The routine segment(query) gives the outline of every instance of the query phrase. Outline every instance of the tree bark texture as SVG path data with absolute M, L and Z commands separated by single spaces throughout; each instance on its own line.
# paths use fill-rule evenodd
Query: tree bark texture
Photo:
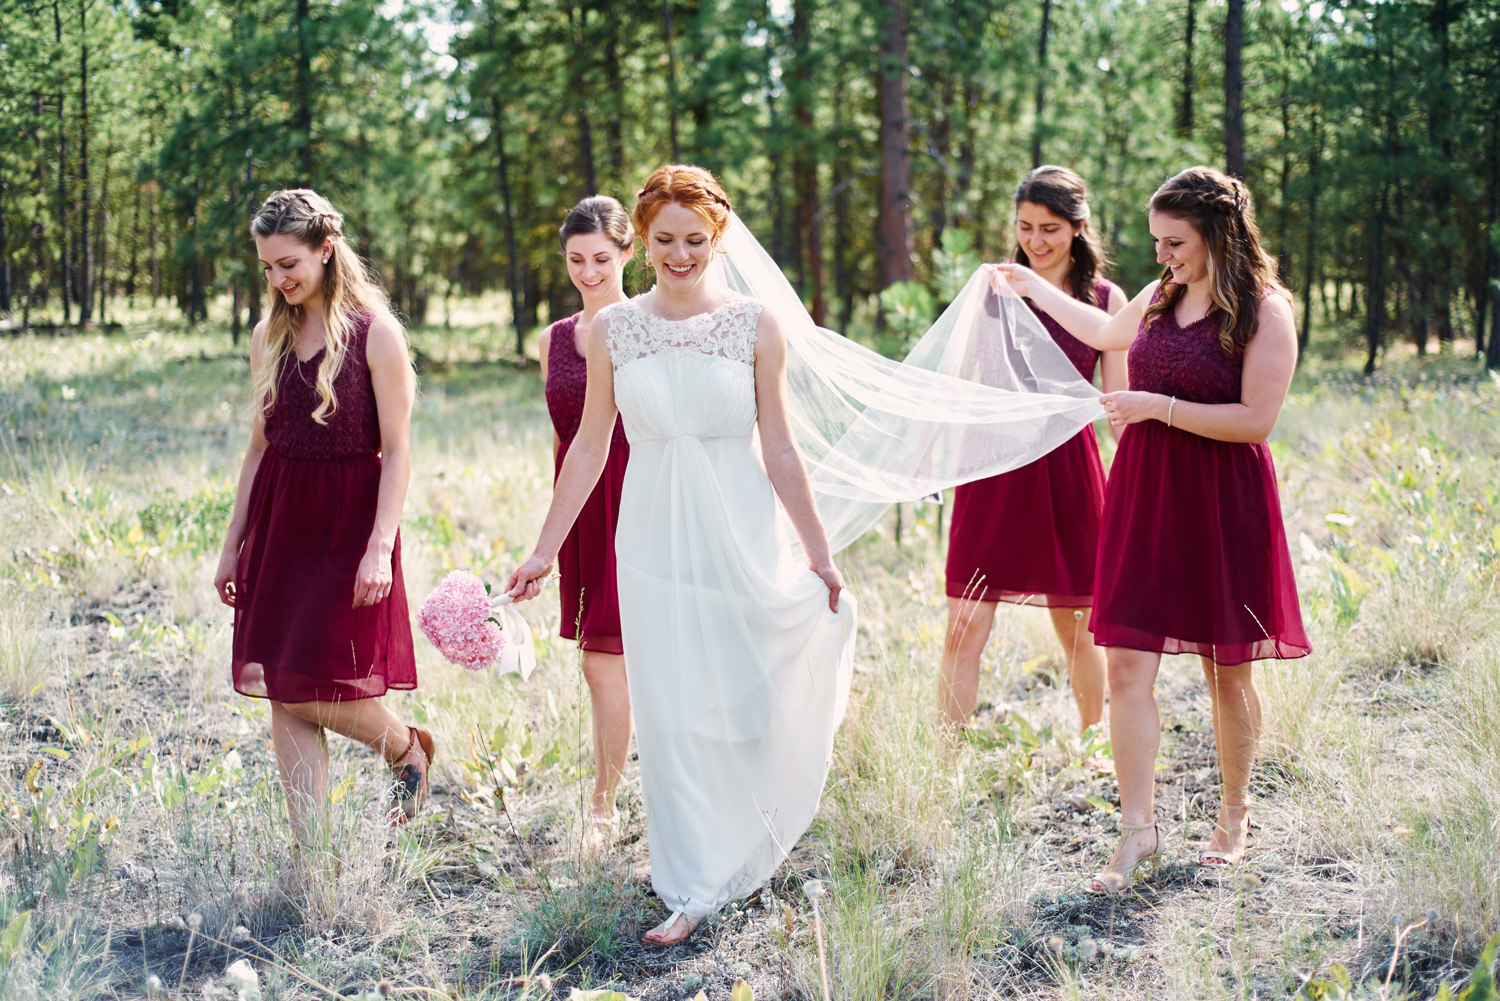
M 1191 138 L 1194 126 L 1194 88 L 1195 84 L 1194 61 L 1195 7 L 1196 0 L 1186 0 L 1186 14 L 1184 36 L 1184 59 L 1178 121 L 1178 134 L 1184 138 Z
M 877 238 L 877 291 L 912 278 L 912 245 L 910 215 L 910 154 L 909 149 L 907 24 L 904 0 L 885 0 L 886 14 L 881 49 L 881 68 L 879 84 L 881 150 L 881 184 L 879 228 Z
M 1227 0 L 1224 41 L 1224 72 L 1226 173 L 1242 179 L 1245 174 L 1245 138 L 1244 134 L 1242 60 L 1244 0 Z
M 86 326 L 91 322 L 93 309 L 91 286 L 93 262 L 93 250 L 90 238 L 90 226 L 92 213 L 89 142 L 88 71 L 87 11 L 89 4 L 86 0 L 79 4 L 79 24 L 80 58 L 79 64 L 80 106 L 79 118 L 80 134 L 80 178 L 82 193 L 82 205 L 80 215 L 80 260 L 77 299 L 80 308 L 79 325 Z
M 298 143 L 298 159 L 301 175 L 298 184 L 305 187 L 314 187 L 314 165 L 312 144 L 313 110 L 311 68 L 311 55 L 312 41 L 309 36 L 311 31 L 310 0 L 297 0 L 296 16 L 297 30 L 297 49 L 296 82 L 297 100 L 294 123 L 295 138 Z
M 1043 120 L 1045 108 L 1045 89 L 1047 54 L 1047 43 L 1050 30 L 1051 0 L 1043 0 L 1041 24 L 1038 36 L 1036 85 L 1034 99 L 1034 120 L 1031 152 L 1033 169 L 1042 165 L 1042 148 Z

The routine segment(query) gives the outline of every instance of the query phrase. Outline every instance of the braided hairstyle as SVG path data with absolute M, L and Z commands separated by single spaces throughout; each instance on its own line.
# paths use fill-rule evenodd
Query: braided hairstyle
M 655 216 L 666 203 L 677 203 L 696 212 L 710 228 L 712 240 L 716 241 L 728 226 L 733 207 L 726 193 L 712 173 L 702 167 L 670 163 L 653 171 L 637 194 L 633 217 L 636 230 L 644 239 Z
M 338 408 L 333 385 L 343 363 L 356 316 L 387 311 L 387 299 L 367 267 L 343 237 L 343 218 L 326 199 L 311 189 L 284 189 L 272 193 L 250 220 L 252 236 L 289 235 L 316 251 L 332 236 L 331 253 L 324 270 L 323 303 L 326 332 L 324 355 L 319 365 L 315 384 L 320 402 L 311 417 L 321 425 Z M 268 414 L 276 402 L 278 374 L 293 350 L 304 317 L 302 306 L 289 304 L 278 288 L 267 286 L 266 356 L 252 378 L 252 398 L 263 415 Z
M 1098 306 L 1094 280 L 1109 266 L 1097 233 L 1091 226 L 1087 187 L 1081 177 L 1068 168 L 1052 165 L 1043 165 L 1029 172 L 1016 189 L 1014 200 L 1016 207 L 1025 201 L 1042 206 L 1054 215 L 1077 225 L 1070 246 L 1071 265 L 1068 277 L 1070 293 L 1078 300 Z M 1012 258 L 1022 266 L 1032 266 L 1024 249 L 1018 242 Z
M 1221 312 L 1219 339 L 1226 354 L 1240 354 L 1257 330 L 1259 304 L 1267 290 L 1286 291 L 1278 279 L 1276 262 L 1262 247 L 1249 190 L 1243 182 L 1211 167 L 1199 166 L 1184 170 L 1161 185 L 1150 200 L 1149 210 L 1187 221 L 1203 238 L 1208 250 L 1208 271 L 1212 303 Z M 1155 301 L 1147 307 L 1143 321 L 1149 326 L 1158 315 L 1170 315 L 1186 289 L 1172 281 L 1170 268 L 1163 268 Z

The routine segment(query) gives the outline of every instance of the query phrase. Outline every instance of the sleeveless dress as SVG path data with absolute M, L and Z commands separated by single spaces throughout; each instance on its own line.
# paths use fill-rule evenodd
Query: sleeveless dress
M 1151 419 L 1125 427 L 1111 468 L 1103 513 L 1091 626 L 1098 644 L 1165 653 L 1200 654 L 1227 666 L 1265 658 L 1289 659 L 1307 655 L 1311 648 L 1303 626 L 1271 453 L 1266 443 L 1220 442 Z M 1215 310 L 1184 327 L 1169 313 L 1142 325 L 1128 353 L 1130 389 L 1176 396 L 1180 400 L 1219 405 L 1240 402 L 1242 356 L 1225 353 L 1218 340 L 1219 313 Z
M 615 654 L 622 653 L 614 539 L 629 448 L 622 423 L 617 417 L 605 469 L 559 551 L 561 615 L 560 636 L 579 641 L 582 649 Z M 545 395 L 550 415 L 561 444 L 556 456 L 554 482 L 580 426 L 586 396 L 587 360 L 577 352 L 574 336 L 581 312 L 552 324 Z
M 635 719 L 654 888 L 667 905 L 692 917 L 704 917 L 766 882 L 807 828 L 816 813 L 849 690 L 856 619 L 854 597 L 843 591 L 837 614 L 829 610 L 826 584 L 793 555 L 757 445 L 754 346 L 761 303 L 738 297 L 711 312 L 674 322 L 649 313 L 633 300 L 602 309 L 614 370 L 615 394 L 630 446 L 615 546 L 626 673 Z
M 282 702 L 339 701 L 379 697 L 389 689 L 414 689 L 417 685 L 413 644 L 397 536 L 392 555 L 393 584 L 387 597 L 373 606 L 351 607 L 358 569 L 374 527 L 381 470 L 379 417 L 365 351 L 371 316 L 357 317 L 334 388 L 337 406 L 321 426 L 311 418 L 319 399 L 314 385 L 323 350 L 306 362 L 289 353 L 278 375 L 277 401 L 265 420 L 266 448 L 250 489 L 247 530 L 237 561 L 232 670 L 236 692 Z
M 956 487 L 946 567 L 946 592 L 949 597 L 989 602 L 1004 601 L 1045 607 L 1084 608 L 1093 602 L 1094 578 L 1105 477 L 1094 429 L 1089 425 L 1062 445 L 1032 463 L 1012 471 Z M 1091 382 L 1101 353 L 1071 335 L 1052 317 L 1028 300 L 1029 306 L 1084 379 Z M 1094 284 L 1099 309 L 1107 309 L 1111 284 L 1101 279 Z

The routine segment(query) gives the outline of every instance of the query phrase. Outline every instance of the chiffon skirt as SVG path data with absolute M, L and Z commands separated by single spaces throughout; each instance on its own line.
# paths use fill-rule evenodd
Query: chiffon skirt
M 381 467 L 379 457 L 364 456 L 332 461 L 289 458 L 272 447 L 266 450 L 251 488 L 247 531 L 237 562 L 232 671 L 236 692 L 282 702 L 337 701 L 379 697 L 389 689 L 414 689 L 417 684 L 412 635 L 401 567 L 399 535 L 392 554 L 393 584 L 390 594 L 376 605 L 351 608 L 356 577 L 374 525 Z
M 1105 486 L 1105 478 L 1093 427 L 1088 427 L 1040 459 L 1013 471 L 956 487 L 946 567 L 947 596 L 981 601 L 1005 601 L 1048 607 L 1079 608 L 1092 604 L 1100 522 Z
M 1302 620 L 1271 454 L 1267 445 L 1216 441 L 1149 420 L 1125 428 L 1112 465 L 1104 502 L 1091 627 L 1099 645 L 1173 654 L 1198 654 L 1227 665 L 1268 658 L 1285 659 L 1307 656 L 1311 648 Z
M 614 445 L 610 450 L 604 471 L 559 550 L 558 565 L 560 576 L 561 619 L 560 636 L 578 641 L 584 650 L 622 654 L 621 630 L 614 539 L 629 452 L 628 446 Z M 565 444 L 557 453 L 556 469 L 559 473 L 568 448 Z

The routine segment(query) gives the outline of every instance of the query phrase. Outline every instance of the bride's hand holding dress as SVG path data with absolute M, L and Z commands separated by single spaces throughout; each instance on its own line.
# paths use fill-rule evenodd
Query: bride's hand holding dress
M 763 459 L 769 479 L 801 542 L 810 569 L 822 579 L 829 589 L 829 609 L 837 613 L 840 592 L 845 588 L 842 576 L 833 564 L 831 550 L 817 510 L 806 468 L 794 444 L 786 403 L 787 344 L 785 335 L 771 312 L 762 309 L 757 322 L 755 349 L 755 386 L 757 421 Z

